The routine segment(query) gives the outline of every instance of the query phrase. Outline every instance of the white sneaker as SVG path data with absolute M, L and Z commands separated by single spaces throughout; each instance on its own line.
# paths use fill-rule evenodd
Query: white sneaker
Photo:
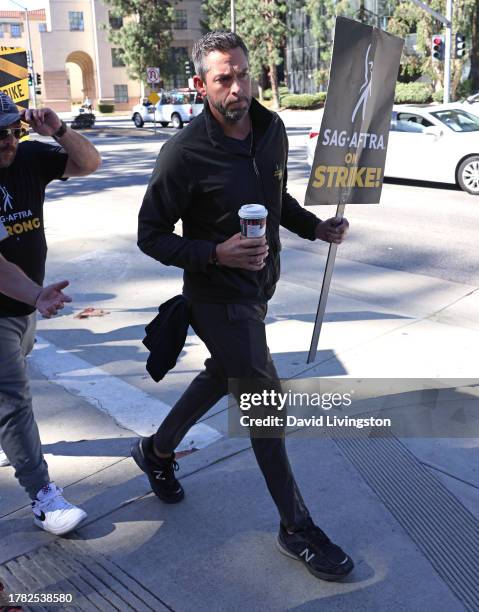
M 87 514 L 84 510 L 71 504 L 65 500 L 62 494 L 64 490 L 56 486 L 53 481 L 41 489 L 37 494 L 37 500 L 32 503 L 32 509 L 35 517 L 34 520 L 35 525 L 55 535 L 63 535 L 76 528 L 79 523 L 86 518 Z
M 11 465 L 5 453 L 1 447 L 0 448 L 0 467 L 3 467 Z

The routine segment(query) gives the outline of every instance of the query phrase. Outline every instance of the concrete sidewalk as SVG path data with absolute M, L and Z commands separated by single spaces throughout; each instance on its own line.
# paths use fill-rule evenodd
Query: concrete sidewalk
M 298 563 L 281 555 L 274 544 L 279 521 L 246 438 L 228 438 L 225 401 L 214 407 L 201 422 L 219 436 L 202 449 L 180 458 L 180 474 L 187 493 L 183 503 L 170 507 L 155 498 L 127 452 L 131 441 L 146 428 L 155 429 L 155 415 L 147 412 L 141 425 L 118 407 L 119 397 L 109 404 L 107 394 L 96 395 L 95 385 L 106 389 L 118 379 L 134 393 L 140 393 L 168 407 L 200 369 L 206 352 L 196 337 L 190 335 L 176 369 L 158 386 L 145 376 L 141 329 L 155 313 L 149 306 L 171 297 L 180 285 L 178 270 L 159 268 L 134 256 L 135 243 L 120 236 L 114 245 L 129 261 L 128 275 L 136 284 L 110 277 L 116 261 L 106 254 L 96 257 L 94 268 L 70 255 L 67 248 L 50 259 L 50 275 L 62 271 L 77 287 L 76 309 L 91 304 L 109 309 L 110 315 L 93 319 L 74 319 L 72 309 L 59 318 L 39 323 L 39 334 L 63 360 L 65 368 L 45 375 L 44 344 L 34 351 L 31 362 L 36 411 L 52 476 L 65 488 L 68 499 L 85 507 L 90 517 L 80 529 L 61 541 L 34 528 L 25 496 L 15 483 L 11 468 L 0 469 L 0 578 L 14 593 L 73 592 L 76 609 L 309 611 L 324 610 L 431 610 L 449 612 L 479 609 L 478 537 L 479 527 L 478 439 L 385 439 L 360 436 L 349 442 L 335 436 L 319 439 L 297 432 L 287 436 L 291 460 L 305 498 L 316 522 L 354 557 L 356 570 L 344 583 L 329 584 L 315 579 Z M 282 251 L 283 274 L 267 318 L 268 341 L 282 378 L 311 378 L 315 376 L 473 378 L 477 371 L 479 336 L 479 295 L 475 287 L 338 259 L 316 364 L 305 364 L 320 279 L 312 279 L 311 270 L 322 270 L 324 253 L 310 253 L 288 246 Z M 101 253 L 101 241 L 93 236 L 88 245 L 89 252 Z

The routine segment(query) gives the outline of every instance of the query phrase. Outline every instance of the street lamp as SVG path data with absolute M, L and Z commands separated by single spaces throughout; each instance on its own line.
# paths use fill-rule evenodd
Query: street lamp
M 24 11 L 25 15 L 27 31 L 28 49 L 27 59 L 27 63 L 28 67 L 32 74 L 33 79 L 33 83 L 35 83 L 35 73 L 34 69 L 33 56 L 31 44 L 30 29 L 29 24 L 28 9 L 14 0 L 8 0 L 12 3 L 19 7 Z M 32 107 L 36 109 L 36 98 L 35 85 L 31 88 L 32 102 Z

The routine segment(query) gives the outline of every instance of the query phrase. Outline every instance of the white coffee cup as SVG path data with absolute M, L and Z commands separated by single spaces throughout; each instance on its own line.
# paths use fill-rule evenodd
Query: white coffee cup
M 266 220 L 268 212 L 264 206 L 260 204 L 246 204 L 241 207 L 238 213 L 240 218 L 241 232 L 241 238 L 259 238 L 264 236 L 266 232 Z

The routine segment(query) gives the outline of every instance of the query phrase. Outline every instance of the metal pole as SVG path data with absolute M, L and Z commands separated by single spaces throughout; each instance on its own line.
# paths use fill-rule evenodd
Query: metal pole
M 97 101 L 97 107 L 103 96 L 101 82 L 100 66 L 100 62 L 98 44 L 97 26 L 95 6 L 95 0 L 91 0 L 92 20 L 93 36 L 94 40 L 95 58 L 98 96 Z
M 318 343 L 327 302 L 330 284 L 331 282 L 338 245 L 336 244 L 330 244 L 328 254 L 326 265 L 317 312 L 315 322 L 307 363 L 310 363 L 314 361 L 316 357 Z M 336 217 L 341 220 L 344 214 L 345 204 L 338 204 L 336 213 Z
M 230 4 L 231 22 L 231 30 L 233 33 L 236 32 L 236 24 L 235 5 L 235 0 L 230 0 Z
M 445 48 L 444 78 L 444 95 L 443 100 L 444 104 L 449 103 L 450 99 L 451 66 L 452 48 L 452 30 L 453 8 L 452 0 L 447 0 L 446 13 L 446 18 L 448 22 L 446 25 Z
M 25 16 L 26 18 L 27 36 L 29 50 L 29 54 L 30 58 L 29 60 L 32 77 L 33 81 L 32 94 L 32 107 L 35 108 L 37 107 L 36 100 L 36 90 L 35 92 L 36 84 L 36 76 L 34 68 L 33 56 L 31 42 L 31 41 L 28 12 L 27 8 L 24 8 Z

